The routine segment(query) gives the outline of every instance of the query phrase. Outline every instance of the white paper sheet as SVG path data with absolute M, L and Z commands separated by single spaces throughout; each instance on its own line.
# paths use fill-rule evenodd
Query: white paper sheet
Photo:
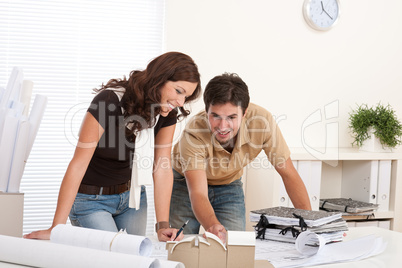
M 320 235 L 315 234 L 317 233 L 306 231 L 301 233 L 300 233 L 295 242 L 296 250 L 303 255 L 307 256 L 311 256 L 317 254 L 323 248 L 326 243 L 325 239 Z
M 294 244 L 270 241 L 256 239 L 256 259 L 264 259 L 270 261 L 276 268 L 285 267 L 301 267 L 310 266 L 333 263 L 355 261 L 359 260 L 382 253 L 385 250 L 386 246 L 381 237 L 372 235 L 345 242 L 334 243 L 313 249 L 304 248 L 307 252 L 307 256 L 299 252 Z M 300 245 L 307 241 L 302 235 Z M 312 251 L 316 251 L 316 254 L 311 255 Z M 302 248 L 301 252 L 305 252 Z
M 90 267 L 116 267 L 157 268 L 161 267 L 174 268 L 184 268 L 184 265 L 178 262 L 164 261 L 137 255 L 108 252 L 87 248 L 76 247 L 67 245 L 58 244 L 47 241 L 32 240 L 7 236 L 0 235 L 0 261 L 7 262 L 36 267 L 58 267 L 62 268 L 81 267 L 87 268 Z
M 52 230 L 50 240 L 51 242 L 80 247 L 92 248 L 100 250 L 145 256 L 150 256 L 153 248 L 151 240 L 143 236 L 131 235 L 121 231 L 117 233 L 113 232 L 77 227 L 69 225 L 59 224 Z

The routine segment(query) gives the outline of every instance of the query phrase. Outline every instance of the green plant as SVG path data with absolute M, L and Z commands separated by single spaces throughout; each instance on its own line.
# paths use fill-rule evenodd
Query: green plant
M 390 105 L 384 106 L 382 104 L 378 104 L 375 108 L 369 107 L 365 104 L 358 106 L 358 108 L 350 113 L 349 123 L 349 128 L 351 129 L 354 140 L 352 145 L 356 144 L 359 148 L 362 146 L 364 141 L 369 138 L 369 129 L 372 128 L 376 137 L 378 137 L 382 145 L 393 148 L 401 144 L 402 130 L 402 126 L 397 117 L 394 111 Z

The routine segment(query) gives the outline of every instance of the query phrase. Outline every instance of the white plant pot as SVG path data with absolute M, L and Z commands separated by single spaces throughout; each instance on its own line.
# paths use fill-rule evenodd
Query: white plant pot
M 369 130 L 369 138 L 364 141 L 362 146 L 358 149 L 361 151 L 372 152 L 392 152 L 392 148 L 385 146 L 382 145 L 379 139 L 374 134 L 374 130 L 370 129 Z

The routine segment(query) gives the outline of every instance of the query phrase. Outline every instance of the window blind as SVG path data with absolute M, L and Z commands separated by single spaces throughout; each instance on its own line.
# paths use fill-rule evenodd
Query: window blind
M 81 122 L 88 106 L 94 95 L 92 89 L 111 79 L 126 76 L 134 69 L 144 69 L 149 61 L 162 53 L 164 17 L 164 0 L 120 0 L 106 1 L 78 0 L 60 1 L 2 0 L 0 4 L 0 86 L 5 87 L 13 67 L 17 66 L 23 69 L 25 79 L 33 81 L 32 101 L 37 94 L 48 96 L 48 103 L 33 148 L 27 162 L 20 189 L 25 195 L 23 233 L 50 227 L 53 219 L 59 188 L 69 162 L 73 155 Z M 152 188 L 148 196 L 149 216 L 147 234 L 153 233 L 154 212 Z

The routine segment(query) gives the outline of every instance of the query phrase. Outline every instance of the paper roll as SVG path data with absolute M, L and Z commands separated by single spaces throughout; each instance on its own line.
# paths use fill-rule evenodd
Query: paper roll
M 57 244 L 46 241 L 32 240 L 0 235 L 0 261 L 7 262 L 36 267 L 59 267 L 61 268 L 82 267 L 86 268 L 91 267 L 137 267 L 142 268 L 157 267 L 161 267 L 161 262 L 155 259 L 141 256 L 112 252 L 108 252 L 87 248 L 76 247 L 67 245 Z M 175 267 L 180 267 L 180 264 L 176 263 Z
M 23 80 L 22 87 L 20 95 L 19 101 L 24 104 L 24 106 L 23 115 L 28 116 L 30 105 L 31 98 L 32 96 L 33 82 L 30 80 Z
M 42 95 L 36 95 L 31 111 L 29 115 L 30 129 L 28 142 L 26 154 L 25 159 L 26 162 L 27 160 L 33 146 L 34 141 L 36 137 L 42 119 L 44 114 L 45 109 L 47 102 L 47 97 Z
M 7 114 L 4 121 L 3 130 L 0 136 L 0 150 L 1 154 L 0 169 L 0 191 L 6 192 L 9 178 L 11 165 L 13 154 L 14 147 L 17 133 L 18 125 L 18 120 L 13 116 Z
M 2 100 L 5 95 L 5 88 L 1 87 L 0 88 L 0 105 L 2 102 Z
M 307 256 L 311 256 L 316 254 L 324 247 L 326 243 L 324 238 L 321 236 L 313 232 L 309 231 L 305 231 L 300 233 L 295 242 L 296 250 L 300 253 Z
M 12 159 L 10 173 L 8 183 L 7 192 L 15 193 L 19 192 L 21 180 L 24 172 L 25 164 L 26 147 L 28 143 L 29 131 L 30 124 L 24 116 L 18 122 L 18 127 L 15 144 Z
M 50 240 L 55 243 L 84 247 L 107 251 L 138 255 L 147 257 L 151 255 L 153 247 L 151 240 L 143 236 L 131 235 L 122 231 L 118 233 L 114 232 L 92 229 L 72 226 L 70 225 L 59 224 L 52 230 Z
M 0 108 L 8 108 L 9 102 L 12 100 L 19 100 L 19 96 L 22 85 L 23 78 L 23 74 L 22 69 L 18 68 L 19 67 L 14 67 L 8 81 L 6 88 L 5 93 L 4 93 L 0 103 Z

